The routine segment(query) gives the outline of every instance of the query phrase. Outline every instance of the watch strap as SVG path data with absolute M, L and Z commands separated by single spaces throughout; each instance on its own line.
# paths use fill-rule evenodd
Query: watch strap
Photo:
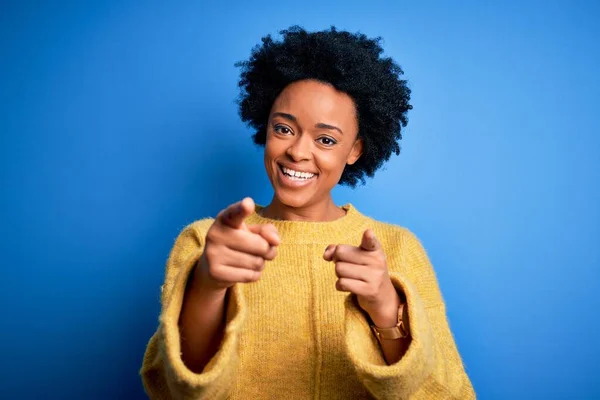
M 381 328 L 371 324 L 371 329 L 379 341 L 384 340 L 394 340 L 408 337 L 409 333 L 408 332 L 406 309 L 406 303 L 401 303 L 398 309 L 398 316 L 397 323 L 394 327 L 386 328 Z

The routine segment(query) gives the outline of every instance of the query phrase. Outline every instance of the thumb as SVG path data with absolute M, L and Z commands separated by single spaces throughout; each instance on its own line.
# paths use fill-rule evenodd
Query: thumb
M 380 249 L 381 245 L 374 233 L 371 229 L 367 229 L 363 234 L 361 243 L 360 248 L 367 251 L 375 251 Z
M 261 225 L 260 223 L 255 225 L 249 225 L 247 229 L 251 232 L 259 235 L 268 242 L 270 246 L 277 246 L 281 243 L 281 239 L 278 233 L 276 228 L 271 224 Z
M 336 250 L 337 245 L 328 245 L 324 253 L 323 257 L 325 261 L 333 261 L 333 256 Z

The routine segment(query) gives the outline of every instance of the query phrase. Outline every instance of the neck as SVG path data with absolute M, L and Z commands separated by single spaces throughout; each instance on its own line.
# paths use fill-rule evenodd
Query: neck
M 346 211 L 336 206 L 330 195 L 321 202 L 300 207 L 294 207 L 284 204 L 274 195 L 271 203 L 262 210 L 261 215 L 266 218 L 291 221 L 310 221 L 321 222 L 332 221 L 342 217 L 346 214 Z

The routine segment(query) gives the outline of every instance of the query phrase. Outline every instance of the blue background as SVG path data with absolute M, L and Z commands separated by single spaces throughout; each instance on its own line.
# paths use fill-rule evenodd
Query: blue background
M 213 214 L 246 195 L 265 205 L 272 191 L 263 171 L 261 150 L 252 144 L 249 131 L 238 119 L 236 105 L 238 71 L 232 64 L 247 57 L 262 35 L 299 23 L 311 31 L 332 25 L 385 38 L 385 50 L 403 66 L 412 89 L 414 106 L 402 145 L 404 151 L 363 188 L 335 190 L 337 204 L 351 202 L 367 215 L 409 227 L 421 238 L 433 262 L 447 303 L 450 322 L 470 377 L 481 399 L 600 399 L 599 364 L 600 356 L 597 285 L 600 281 L 600 137 L 599 133 L 600 7 L 597 2 L 463 2 L 339 1 L 277 2 L 161 2 L 105 1 L 73 3 L 3 2 L 0 11 L 0 155 L 2 194 L 0 199 L 2 268 L 0 292 L 2 308 L 0 398 L 144 398 L 138 373 L 146 343 L 156 327 L 164 263 L 176 234 L 190 221 Z

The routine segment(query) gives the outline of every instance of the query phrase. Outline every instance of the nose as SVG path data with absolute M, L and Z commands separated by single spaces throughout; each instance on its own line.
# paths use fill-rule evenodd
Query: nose
M 287 149 L 286 153 L 293 161 L 297 162 L 310 159 L 312 143 L 311 138 L 307 135 L 302 134 L 297 136 Z

